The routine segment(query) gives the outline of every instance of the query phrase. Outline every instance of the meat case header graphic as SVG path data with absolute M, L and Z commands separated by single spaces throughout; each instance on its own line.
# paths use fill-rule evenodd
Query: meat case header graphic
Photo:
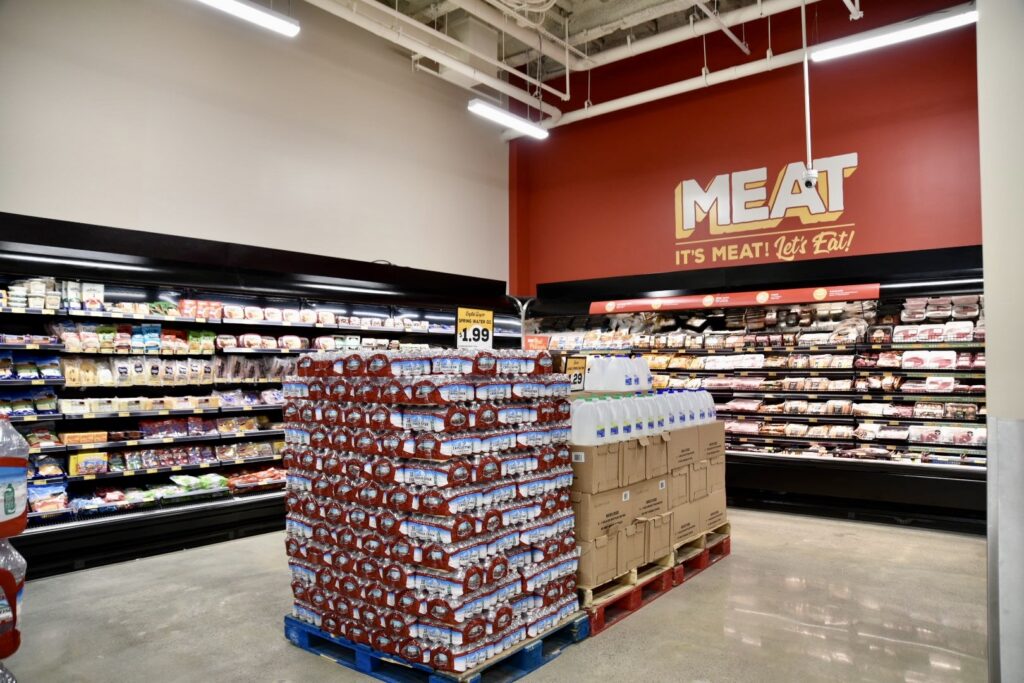
M 719 174 L 709 180 L 687 179 L 675 187 L 675 266 L 683 268 L 713 264 L 741 265 L 747 262 L 781 262 L 843 255 L 851 250 L 856 234 L 854 222 L 841 222 L 845 209 L 845 183 L 858 169 L 858 153 L 852 152 L 813 160 L 813 166 L 819 173 L 817 185 L 808 187 L 803 181 L 806 166 L 800 161 L 789 163 L 776 172 L 773 183 L 769 187 L 769 167 L 762 167 Z

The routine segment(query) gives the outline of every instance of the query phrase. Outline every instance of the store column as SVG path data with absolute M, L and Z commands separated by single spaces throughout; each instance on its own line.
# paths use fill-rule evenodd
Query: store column
M 1024 250 L 1024 207 L 1019 196 L 1024 160 L 1024 81 L 1019 70 L 1024 61 L 1024 4 L 1017 0 L 978 0 L 979 18 L 977 32 L 983 245 L 988 374 L 987 381 L 989 441 L 988 493 L 989 663 L 990 681 L 1024 681 L 1024 550 L 1024 365 L 1018 352 L 1024 335 Z

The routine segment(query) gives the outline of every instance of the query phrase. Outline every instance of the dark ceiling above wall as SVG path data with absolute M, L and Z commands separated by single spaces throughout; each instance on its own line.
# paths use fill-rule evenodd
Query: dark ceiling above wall
M 418 269 L 311 254 L 20 215 L 0 212 L 0 272 L 153 284 L 212 289 L 244 289 L 255 294 L 291 296 L 386 305 L 469 305 L 500 311 L 515 311 L 505 294 L 508 289 L 504 281 L 442 273 Z

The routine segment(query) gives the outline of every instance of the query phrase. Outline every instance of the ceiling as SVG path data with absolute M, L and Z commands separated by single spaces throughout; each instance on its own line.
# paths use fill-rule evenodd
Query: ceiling
M 518 25 L 534 30 L 532 25 L 541 26 L 554 37 L 563 38 L 568 34 L 569 44 L 580 50 L 581 54 L 591 55 L 629 42 L 643 39 L 693 21 L 708 19 L 696 0 L 484 0 L 493 8 L 518 13 L 523 19 Z M 378 0 L 383 4 L 440 31 L 466 17 L 466 12 L 453 2 L 433 0 Z M 497 56 L 513 66 L 529 65 L 535 74 L 539 68 L 545 78 L 562 71 L 564 65 L 538 54 L 535 43 L 529 45 L 509 34 L 505 34 Z M 705 0 L 703 4 L 713 12 L 724 13 L 749 5 L 758 4 L 758 0 Z M 523 8 L 538 8 L 545 11 L 527 11 Z

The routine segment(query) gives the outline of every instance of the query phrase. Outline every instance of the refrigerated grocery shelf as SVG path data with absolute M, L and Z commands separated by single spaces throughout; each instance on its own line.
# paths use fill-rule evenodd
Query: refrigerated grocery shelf
M 77 475 L 69 475 L 61 477 L 40 477 L 29 480 L 29 485 L 36 485 L 68 483 L 106 479 L 118 479 L 137 476 L 207 469 L 216 469 L 222 467 L 273 462 L 281 460 L 283 456 L 278 455 L 211 461 L 194 464 L 175 465 L 100 473 Z M 34 518 L 46 513 L 29 513 L 29 518 Z
M 267 429 L 269 430 L 251 430 L 235 432 L 203 435 L 156 437 L 143 439 L 68 445 L 62 448 L 70 453 L 101 450 L 127 448 L 143 446 L 212 442 L 257 437 L 271 437 L 284 438 L 284 430 Z
M 816 415 L 779 413 L 767 414 L 744 412 L 735 412 L 717 409 L 717 413 L 721 419 L 743 421 L 747 420 L 769 422 L 798 422 L 832 424 L 876 424 L 888 426 L 902 426 L 925 425 L 969 427 L 985 426 L 985 421 L 954 420 L 941 418 L 904 418 L 864 417 L 856 415 Z
M 54 379 L 48 379 L 36 378 L 34 379 L 4 379 L 0 380 L 0 388 L 11 387 L 44 386 L 60 386 L 64 385 L 64 378 Z
M 245 412 L 279 410 L 283 405 L 256 405 L 254 406 L 246 406 L 215 408 L 171 409 L 140 411 L 120 411 L 114 412 L 71 414 L 60 413 L 27 415 L 12 415 L 8 418 L 11 423 L 26 423 L 50 421 L 100 419 L 162 416 L 213 414 L 217 413 L 230 414 Z
M 812 455 L 790 454 L 736 450 L 727 448 L 725 452 L 726 456 L 742 457 L 749 456 L 766 457 L 827 463 L 832 463 L 874 465 L 880 464 L 887 465 L 896 465 L 906 467 L 924 468 L 926 471 L 943 470 L 950 472 L 961 472 L 965 467 L 984 471 L 983 466 L 966 464 L 962 465 L 950 465 L 938 463 L 927 463 L 914 460 L 906 460 L 896 459 L 890 460 L 866 458 L 847 458 L 830 455 Z
M 846 399 L 868 401 L 957 402 L 986 403 L 986 397 L 960 394 L 930 394 L 896 393 L 831 392 L 818 390 L 811 392 L 798 391 L 792 392 L 781 392 L 773 391 L 763 392 L 747 389 L 738 390 L 726 389 L 708 389 L 709 393 L 716 394 L 727 394 L 739 398 L 745 397 L 775 399 L 804 399 L 815 400 L 820 398 L 825 399 Z
M 64 344 L 54 343 L 0 343 L 0 350 L 7 350 L 30 351 L 40 350 L 51 351 L 64 351 Z

